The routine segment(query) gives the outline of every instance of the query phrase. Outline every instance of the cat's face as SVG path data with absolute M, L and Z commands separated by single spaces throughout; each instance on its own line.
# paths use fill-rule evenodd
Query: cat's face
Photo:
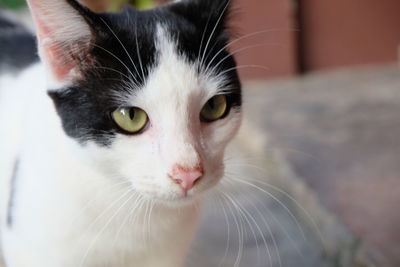
M 229 1 L 187 0 L 144 12 L 128 9 L 120 14 L 94 14 L 71 0 L 60 1 L 56 4 L 44 1 L 31 0 L 30 5 L 36 18 L 39 31 L 39 45 L 41 57 L 48 66 L 53 86 L 49 91 L 61 120 L 66 134 L 80 144 L 79 149 L 89 162 L 108 177 L 130 181 L 135 190 L 152 199 L 170 203 L 178 203 L 196 196 L 213 186 L 222 178 L 224 171 L 223 157 L 225 148 L 238 129 L 241 119 L 240 109 L 241 103 L 240 83 L 235 68 L 236 64 L 225 48 L 228 41 L 225 26 L 225 19 L 229 6 Z

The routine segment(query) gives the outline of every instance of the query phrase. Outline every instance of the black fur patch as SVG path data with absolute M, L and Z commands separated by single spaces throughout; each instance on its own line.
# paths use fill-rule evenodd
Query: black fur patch
M 235 68 L 236 64 L 225 47 L 228 41 L 228 37 L 225 25 L 225 20 L 228 13 L 228 0 L 188 0 L 145 11 L 139 11 L 129 8 L 118 14 L 95 14 L 77 4 L 72 0 L 66 0 L 86 19 L 92 30 L 92 46 L 87 56 L 92 64 L 85 64 L 80 65 L 82 76 L 73 86 L 49 93 L 61 118 L 65 132 L 82 143 L 92 139 L 102 145 L 109 146 L 118 130 L 110 116 L 111 112 L 122 105 L 114 96 L 126 93 L 125 83 L 132 79 L 139 87 L 146 81 L 150 70 L 157 65 L 156 32 L 158 24 L 166 25 L 172 38 L 177 43 L 179 52 L 193 62 L 199 60 L 206 48 L 203 68 L 199 68 L 199 72 L 204 71 L 204 67 L 210 64 L 211 68 L 215 67 L 217 73 L 225 72 L 225 76 L 228 77 L 226 85 L 230 92 L 230 100 L 232 105 L 238 108 L 241 104 L 241 85 Z
M 14 164 L 14 165 L 11 178 L 10 187 L 10 191 L 8 203 L 7 212 L 7 225 L 10 229 L 12 226 L 14 221 L 13 212 L 13 211 L 15 207 L 15 201 L 16 187 L 17 175 L 19 164 L 19 159 L 17 159 Z

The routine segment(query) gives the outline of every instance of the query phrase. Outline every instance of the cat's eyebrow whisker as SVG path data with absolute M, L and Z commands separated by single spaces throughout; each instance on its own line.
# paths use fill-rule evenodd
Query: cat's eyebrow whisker
M 119 38 L 109 25 L 108 25 L 104 19 L 100 18 L 102 21 L 110 31 L 117 40 L 122 47 L 125 52 L 130 60 L 132 64 L 135 69 L 135 70 L 138 74 L 139 72 L 132 58 L 128 52 L 126 48 L 123 44 Z M 144 80 L 143 81 L 144 83 Z
M 104 48 L 98 45 L 93 43 L 92 45 L 104 51 L 113 57 L 125 67 L 131 76 L 135 81 L 135 85 L 139 84 L 135 76 L 127 65 L 118 57 L 113 53 L 107 49 Z
M 231 2 L 231 0 L 228 0 L 223 9 L 217 21 L 216 22 L 214 27 L 209 37 L 204 50 L 200 62 L 200 66 L 202 65 L 204 61 L 203 61 L 205 56 L 207 52 L 207 49 L 214 35 L 216 30 L 229 6 L 229 5 Z
M 278 44 L 273 44 L 267 43 L 269 44 L 259 44 L 246 46 L 238 49 L 234 51 L 229 53 L 216 64 L 214 66 L 213 65 L 211 70 L 208 69 L 211 67 L 212 61 L 207 65 L 205 69 L 205 73 L 214 73 L 217 68 L 226 60 L 231 57 L 241 52 L 248 50 L 252 48 L 260 47 L 272 45 L 280 45 Z
M 203 31 L 200 44 L 198 53 L 197 58 L 200 58 L 200 55 L 202 51 L 202 48 L 206 32 L 208 28 L 210 20 L 212 16 L 212 12 L 210 12 L 210 13 L 207 20 L 206 25 Z M 200 65 L 201 67 L 201 64 Z
M 213 58 L 211 59 L 209 64 L 214 61 L 216 57 L 220 54 L 226 49 L 232 45 L 238 42 L 258 35 L 270 33 L 274 32 L 285 31 L 298 31 L 294 29 L 266 29 L 268 30 L 263 30 L 252 32 L 237 38 L 231 41 L 214 54 Z M 210 54 L 205 58 L 205 62 L 207 59 L 209 55 L 210 57 Z M 214 49 L 210 49 L 211 52 Z
M 109 81 L 118 82 L 122 82 L 123 80 L 122 79 L 112 78 L 102 78 L 98 80 L 101 81 Z
M 120 71 L 119 71 L 115 69 L 101 66 L 96 66 L 92 68 L 97 69 L 102 69 L 112 71 L 118 73 L 122 76 L 131 81 L 132 81 L 131 77 L 128 76 Z
M 140 66 L 142 74 L 142 81 L 144 84 L 145 80 L 145 77 L 142 61 L 139 47 L 137 35 L 137 17 L 135 17 L 135 34 L 136 50 L 139 61 Z

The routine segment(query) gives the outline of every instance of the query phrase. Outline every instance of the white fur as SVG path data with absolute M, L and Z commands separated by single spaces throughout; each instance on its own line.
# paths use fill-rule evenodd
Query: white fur
M 161 56 L 158 66 L 152 70 L 144 87 L 123 98 L 127 105 L 140 107 L 148 113 L 151 123 L 150 127 L 140 135 L 132 136 L 118 135 L 110 147 L 103 147 L 91 142 L 83 146 L 66 136 L 50 99 L 46 93 L 45 68 L 40 64 L 32 67 L 17 77 L 1 77 L 0 82 L 0 146 L 2 151 L 0 155 L 1 200 L 2 238 L 7 267 L 119 267 L 123 266 L 148 267 L 178 267 L 183 265 L 185 253 L 195 232 L 197 221 L 196 205 L 201 201 L 201 194 L 219 181 L 223 174 L 223 156 L 225 147 L 238 129 L 241 117 L 239 113 L 233 112 L 223 120 L 208 124 L 200 122 L 199 115 L 201 108 L 212 96 L 224 90 L 222 80 L 206 76 L 198 76 L 193 65 L 177 53 L 174 43 L 168 38 L 167 29 L 159 25 L 157 47 Z M 185 196 L 180 187 L 169 179 L 167 174 L 174 164 L 193 166 L 200 162 L 204 166 L 205 174 L 201 181 Z M 11 228 L 6 226 L 6 209 L 13 162 L 18 155 L 20 159 L 15 199 L 14 222 Z

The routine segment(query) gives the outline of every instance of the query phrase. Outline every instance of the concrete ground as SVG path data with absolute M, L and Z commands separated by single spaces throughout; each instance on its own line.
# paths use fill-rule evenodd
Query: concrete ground
M 268 142 L 262 148 L 267 151 L 279 150 L 297 177 L 303 179 L 316 193 L 323 205 L 336 215 L 359 237 L 364 241 L 371 255 L 380 267 L 400 267 L 400 214 L 399 210 L 400 196 L 400 71 L 397 66 L 387 66 L 345 70 L 328 73 L 317 73 L 289 81 L 247 84 L 246 93 L 248 128 L 252 128 L 258 134 L 266 137 Z

